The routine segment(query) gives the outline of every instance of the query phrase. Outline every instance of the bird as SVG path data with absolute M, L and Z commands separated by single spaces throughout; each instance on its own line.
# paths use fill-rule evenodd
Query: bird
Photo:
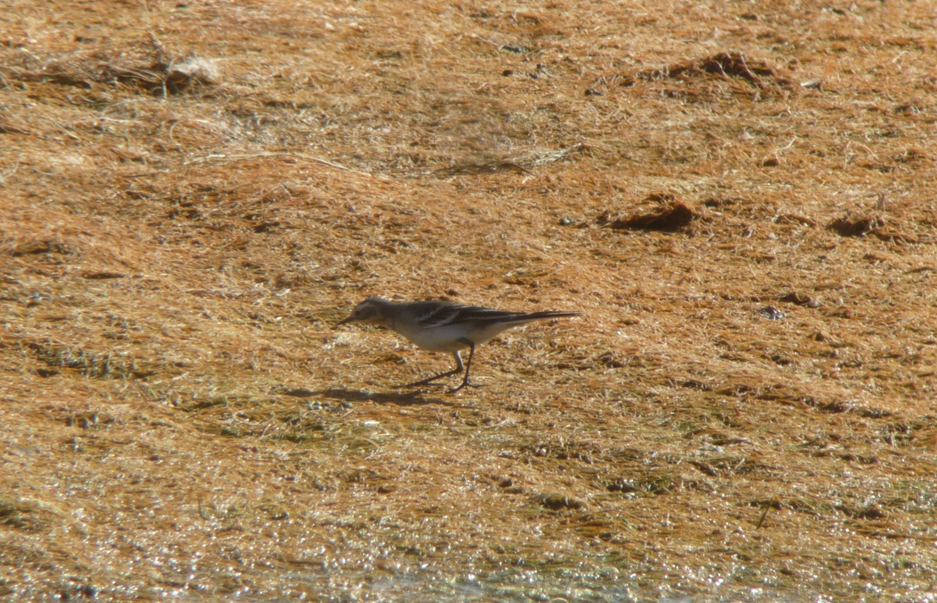
M 465 371 L 461 384 L 449 391 L 454 393 L 468 386 L 476 386 L 468 381 L 476 345 L 486 343 L 505 330 L 540 320 L 581 316 L 580 312 L 539 311 L 530 313 L 507 311 L 435 300 L 404 302 L 393 302 L 378 296 L 372 296 L 359 303 L 348 317 L 337 323 L 335 327 L 354 322 L 378 325 L 393 330 L 419 347 L 430 351 L 451 353 L 456 363 L 456 368 L 419 381 L 407 384 L 402 387 L 419 387 Z M 460 351 L 466 348 L 470 350 L 467 363 L 463 364 Z

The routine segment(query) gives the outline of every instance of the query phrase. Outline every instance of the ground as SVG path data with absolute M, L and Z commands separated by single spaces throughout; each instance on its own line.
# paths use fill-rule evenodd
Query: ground
M 936 171 L 937 16 L 928 2 L 436 2 L 148 1 L 50 3 L 6 0 L 0 4 L 0 598 L 5 600 L 496 601 L 929 601 L 937 598 L 937 408 Z M 473 372 L 480 388 L 410 390 L 398 386 L 450 367 L 451 357 L 422 352 L 390 332 L 337 324 L 362 298 L 377 294 L 399 300 L 437 298 L 514 310 L 582 311 L 583 317 L 529 325 L 478 349 Z

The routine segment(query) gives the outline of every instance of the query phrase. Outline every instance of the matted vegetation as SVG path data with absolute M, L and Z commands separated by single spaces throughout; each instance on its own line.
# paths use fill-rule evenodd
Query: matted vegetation
M 0 598 L 14 600 L 99 599 L 603 601 L 654 600 L 931 600 L 937 592 L 935 450 L 937 211 L 934 201 L 936 21 L 929 3 L 634 3 L 148 2 L 0 3 L 0 456 Z M 448 396 L 442 387 L 411 391 L 395 387 L 450 365 L 383 331 L 331 326 L 372 293 L 402 299 L 435 297 L 518 310 L 580 310 L 585 317 L 515 330 L 479 349 L 473 374 L 483 387 Z

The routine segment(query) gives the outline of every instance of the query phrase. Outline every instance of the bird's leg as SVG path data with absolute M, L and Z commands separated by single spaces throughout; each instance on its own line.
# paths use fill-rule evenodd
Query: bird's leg
M 469 382 L 469 376 L 475 349 L 475 345 L 472 341 L 465 339 L 464 342 L 470 346 L 470 353 L 465 372 L 464 378 L 461 384 L 455 388 L 451 389 L 449 393 L 454 393 L 462 389 L 467 386 L 472 387 L 480 387 Z
M 465 368 L 460 354 L 457 350 L 453 355 L 457 365 L 455 369 L 435 375 L 426 379 L 412 383 L 407 384 L 401 387 L 418 387 L 423 385 L 427 385 L 439 379 L 447 377 L 462 372 Z

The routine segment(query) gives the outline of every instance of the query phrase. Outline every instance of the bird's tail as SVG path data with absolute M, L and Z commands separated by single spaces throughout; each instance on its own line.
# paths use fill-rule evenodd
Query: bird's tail
M 516 320 L 526 322 L 537 320 L 543 320 L 556 318 L 575 317 L 582 316 L 582 312 L 545 311 L 531 313 L 518 315 Z

